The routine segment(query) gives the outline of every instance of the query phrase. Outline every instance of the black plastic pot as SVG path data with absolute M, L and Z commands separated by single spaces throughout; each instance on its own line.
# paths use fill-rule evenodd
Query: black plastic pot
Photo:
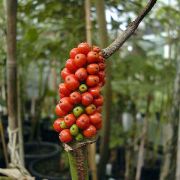
M 160 172 L 160 168 L 158 167 L 151 168 L 147 167 L 143 167 L 142 169 L 141 180 L 159 180 Z
M 0 145 L 0 168 L 5 168 L 6 164 L 5 166 L 5 161 L 3 152 L 1 144 Z
M 3 125 L 4 129 L 6 129 L 8 125 L 8 115 L 2 115 L 1 118 Z
M 30 143 L 25 143 L 24 149 L 25 151 L 25 163 L 27 167 L 29 166 L 30 162 L 32 162 L 34 160 L 42 159 L 46 158 L 50 158 L 55 156 L 59 154 L 61 149 L 59 148 L 61 147 L 56 144 L 47 142 L 28 142 Z
M 62 171 L 59 167 L 59 157 L 56 157 L 52 158 L 47 158 L 43 159 L 35 160 L 30 163 L 29 170 L 32 176 L 34 176 L 36 180 L 48 179 L 49 180 L 68 180 L 72 179 L 70 177 L 69 171 L 70 170 L 66 169 Z
M 124 171 L 125 169 L 125 147 L 121 146 L 117 148 L 117 164 L 120 170 Z
M 42 119 L 40 123 L 40 130 L 42 141 L 48 141 L 57 143 L 59 142 L 58 133 L 54 131 L 54 129 L 52 127 L 52 122 L 49 117 Z
M 41 137 L 42 141 L 48 141 L 56 143 L 59 143 L 59 136 L 57 132 L 56 132 L 52 129 L 44 129 L 42 130 L 41 131 Z

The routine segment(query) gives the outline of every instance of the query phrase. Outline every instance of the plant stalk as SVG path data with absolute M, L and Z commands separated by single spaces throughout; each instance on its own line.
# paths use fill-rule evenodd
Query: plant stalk
M 75 149 L 71 150 L 67 152 L 68 154 L 70 168 L 71 176 L 72 180 L 89 180 L 88 169 L 88 146 L 89 145 L 85 144 L 84 145 Z

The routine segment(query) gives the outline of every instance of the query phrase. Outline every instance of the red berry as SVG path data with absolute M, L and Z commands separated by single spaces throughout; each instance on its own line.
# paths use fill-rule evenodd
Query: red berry
M 57 116 L 63 116 L 67 114 L 68 113 L 64 111 L 60 108 L 59 103 L 57 106 L 56 104 L 55 112 Z
M 65 96 L 69 96 L 70 92 L 70 91 L 67 87 L 65 83 L 60 83 L 59 86 L 59 93 L 65 95 Z
M 66 97 L 64 94 L 60 93 L 59 94 L 60 99 L 61 98 Z
M 98 60 L 99 56 L 97 52 L 91 51 L 87 54 L 87 61 L 90 65 L 90 63 L 94 63 L 98 62 Z
M 99 113 L 97 112 L 89 116 L 90 120 L 90 122 L 94 125 L 100 123 L 102 120 L 102 115 Z
M 74 73 L 77 69 L 76 65 L 75 67 L 74 59 L 68 59 L 66 62 L 65 66 L 70 72 Z
M 102 79 L 99 83 L 100 88 L 101 87 L 104 86 L 104 85 L 106 81 L 105 77 L 104 79 Z
M 72 75 L 68 75 L 65 79 L 65 82 L 68 89 L 72 91 L 77 89 L 78 88 L 80 84 L 76 77 L 74 76 L 76 75 L 70 74 Z
M 88 76 L 87 72 L 85 68 L 80 68 L 75 72 L 75 76 L 79 81 L 83 81 L 86 80 L 87 76 Z
M 79 48 L 73 48 L 70 52 L 70 58 L 74 59 L 77 54 L 80 53 Z
M 99 82 L 99 77 L 95 75 L 89 75 L 86 80 L 86 84 L 91 87 L 96 86 Z
M 87 72 L 92 75 L 97 74 L 99 71 L 99 65 L 97 64 L 89 64 L 87 67 Z
M 101 89 L 99 86 L 95 86 L 97 87 L 88 88 L 90 89 L 88 90 L 93 96 L 95 98 L 99 97 Z
M 76 121 L 76 125 L 81 129 L 86 129 L 89 125 L 89 118 L 86 114 L 82 114 Z
M 93 99 L 93 96 L 88 92 L 86 92 L 82 94 L 82 104 L 85 106 L 87 106 L 92 103 Z
M 66 76 L 71 74 L 71 73 L 67 68 L 63 68 L 63 70 L 61 72 L 61 76 L 64 81 Z
M 102 63 L 97 64 L 99 65 L 99 69 L 100 71 L 105 69 L 105 65 L 106 64 Z
M 82 44 L 81 42 L 78 46 L 79 52 L 86 55 L 87 53 L 88 55 L 88 53 L 91 49 L 88 43 L 84 42 Z
M 76 92 L 72 92 L 69 97 L 70 97 L 72 105 L 73 104 L 79 104 L 81 101 L 81 94 L 79 92 L 75 91 Z
M 77 54 L 75 57 L 74 62 L 75 66 L 79 68 L 80 68 L 86 65 L 86 60 L 87 62 L 86 57 L 84 54 Z
M 73 114 L 69 114 L 65 116 L 64 119 L 65 123 L 67 127 L 71 127 L 76 121 L 76 119 L 74 115 Z
M 59 137 L 60 141 L 64 143 L 67 143 L 73 140 L 72 136 L 69 129 L 64 129 L 60 132 Z
M 103 81 L 105 77 L 105 72 L 103 71 L 99 71 L 98 74 L 100 81 Z
M 100 123 L 94 125 L 98 131 L 99 130 L 102 128 L 102 120 Z
M 102 95 L 101 94 L 98 98 L 94 99 L 93 104 L 97 105 L 96 106 L 96 107 L 101 106 L 103 105 L 104 99 Z
M 105 59 L 101 56 L 99 56 L 98 61 L 100 63 L 105 63 Z
M 61 99 L 60 98 L 59 105 L 59 106 L 63 111 L 68 112 L 72 110 L 73 109 L 73 105 L 71 103 L 71 99 L 69 97 L 65 97 Z
M 60 122 L 63 121 L 63 118 L 59 118 L 55 120 L 53 124 L 53 127 L 55 131 L 60 132 L 62 131 L 62 128 L 60 126 Z
M 95 126 L 91 125 L 88 127 L 88 128 L 83 131 L 83 135 L 88 138 L 90 138 L 94 136 L 95 134 L 96 136 L 96 130 Z
M 97 106 L 96 109 L 97 112 L 101 113 L 102 111 L 102 106 Z
M 101 50 L 98 46 L 93 46 L 93 51 L 99 53 Z

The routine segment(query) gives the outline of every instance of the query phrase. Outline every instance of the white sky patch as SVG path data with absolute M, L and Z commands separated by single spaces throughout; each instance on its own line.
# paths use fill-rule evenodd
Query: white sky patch
M 130 53 L 133 49 L 133 47 L 129 45 L 127 48 L 129 52 L 130 50 Z
M 177 5 L 177 1 L 175 0 L 159 0 L 159 2 L 161 2 L 167 5 L 177 6 L 175 5 Z
M 106 9 L 106 20 L 108 24 L 107 26 L 108 30 L 111 30 L 112 28 L 111 22 L 111 18 L 112 18 L 116 21 L 122 22 L 120 25 L 120 29 L 125 30 L 127 25 L 126 23 L 122 23 L 126 21 L 127 17 L 127 15 L 123 15 L 119 17 L 118 14 L 114 8 L 110 8 L 112 9 Z
M 119 18 L 116 12 L 112 10 L 106 9 L 106 20 L 109 24 L 111 21 L 111 16 L 114 20 L 118 21 L 119 19 Z
M 170 49 L 169 45 L 166 44 L 164 47 L 164 58 L 168 59 L 170 55 L 169 54 L 169 49 L 170 51 L 169 47 Z
M 123 23 L 120 25 L 120 29 L 124 31 L 125 29 L 126 31 L 126 25 L 127 24 Z

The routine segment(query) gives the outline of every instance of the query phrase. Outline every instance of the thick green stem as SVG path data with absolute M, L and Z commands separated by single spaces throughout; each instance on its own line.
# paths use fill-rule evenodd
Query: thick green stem
M 88 159 L 87 161 L 88 157 L 87 151 L 88 147 L 86 143 L 85 145 L 72 150 L 68 151 L 68 155 L 70 167 L 71 175 L 72 180 L 89 180 L 88 171 Z

